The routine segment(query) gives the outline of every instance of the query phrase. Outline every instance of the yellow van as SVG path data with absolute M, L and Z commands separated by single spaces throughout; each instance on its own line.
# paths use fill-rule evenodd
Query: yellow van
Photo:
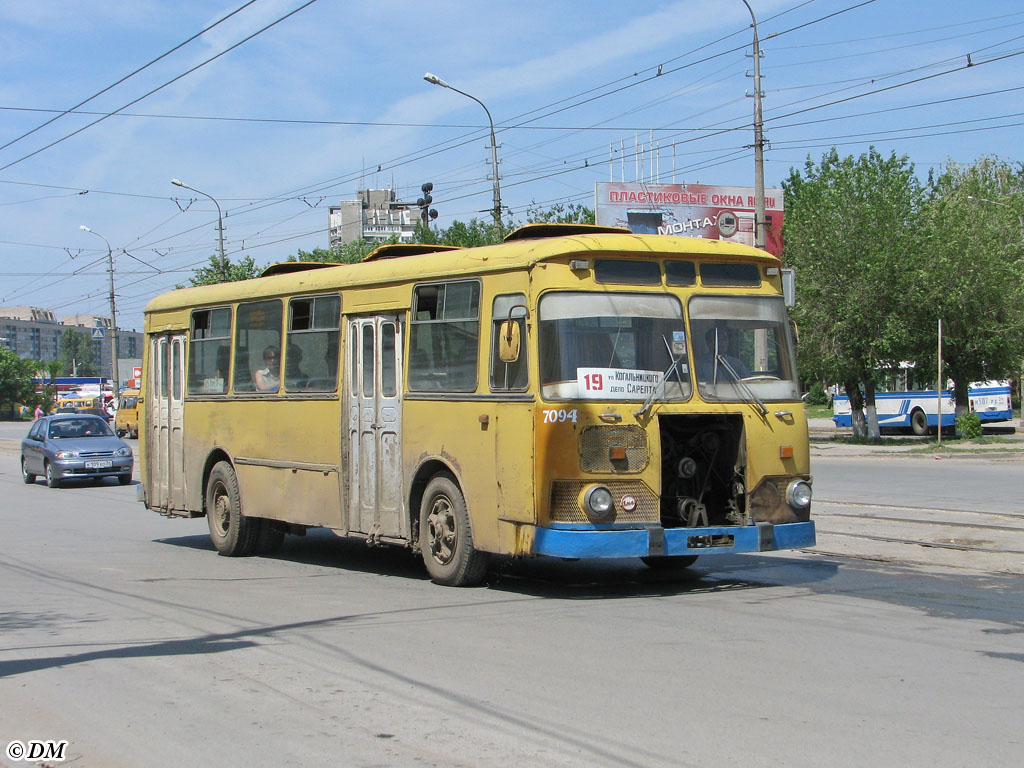
M 126 434 L 132 438 L 138 438 L 139 422 L 139 389 L 124 390 L 120 395 L 115 420 L 115 432 L 120 437 Z

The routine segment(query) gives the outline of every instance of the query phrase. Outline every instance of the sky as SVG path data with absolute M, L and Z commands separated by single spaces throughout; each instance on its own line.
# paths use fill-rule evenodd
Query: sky
M 515 222 L 526 222 L 528 207 L 575 203 L 594 207 L 594 183 L 613 180 L 753 186 L 752 25 L 744 0 L 688 0 L 636 3 L 511 0 L 503 3 L 316 0 L 96 0 L 5 0 L 0 6 L 0 306 L 37 306 L 68 314 L 109 314 L 108 242 L 113 254 L 118 327 L 141 330 L 144 306 L 156 295 L 181 285 L 217 251 L 217 202 L 224 213 L 225 252 L 232 261 L 250 255 L 261 266 L 328 245 L 328 207 L 364 188 L 393 188 L 401 200 L 416 201 L 422 182 L 432 182 L 438 226 L 490 216 L 492 189 L 487 113 L 471 98 L 423 81 L 429 71 L 487 105 L 497 133 L 502 204 Z M 1018 0 L 750 0 L 760 35 L 767 188 L 835 146 L 842 155 L 858 155 L 870 149 L 907 156 L 920 176 L 987 155 L 1022 161 L 1024 70 L 1024 8 Z M 171 185 L 178 178 L 204 194 Z

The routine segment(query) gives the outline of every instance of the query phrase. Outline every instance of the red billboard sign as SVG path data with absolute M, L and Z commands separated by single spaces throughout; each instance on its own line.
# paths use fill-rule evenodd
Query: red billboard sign
M 623 226 L 637 233 L 690 236 L 732 241 L 754 246 L 754 191 L 752 187 L 718 186 L 695 184 L 654 184 L 631 182 L 598 182 L 595 193 L 595 218 L 598 225 Z M 765 189 L 766 250 L 777 256 L 782 257 L 783 191 L 777 188 Z

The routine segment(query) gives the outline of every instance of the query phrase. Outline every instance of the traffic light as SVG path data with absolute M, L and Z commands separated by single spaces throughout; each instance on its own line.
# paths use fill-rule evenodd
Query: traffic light
M 417 200 L 417 204 L 420 208 L 420 215 L 424 225 L 428 225 L 429 221 L 437 218 L 438 214 L 436 210 L 429 207 L 432 200 L 430 193 L 433 189 L 433 184 L 429 181 L 420 186 L 424 195 Z

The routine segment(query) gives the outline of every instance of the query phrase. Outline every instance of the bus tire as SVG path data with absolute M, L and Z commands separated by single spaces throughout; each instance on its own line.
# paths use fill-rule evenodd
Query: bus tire
M 926 414 L 920 409 L 915 409 L 911 414 L 910 421 L 913 434 L 919 436 L 926 436 L 929 431 Z
M 229 462 L 220 462 L 213 467 L 208 480 L 206 491 L 206 505 L 208 524 L 212 541 L 219 554 L 226 556 L 241 557 L 252 555 L 255 551 L 263 521 L 243 516 L 237 477 Z
M 462 493 L 451 475 L 441 474 L 436 476 L 428 483 L 422 500 L 420 514 L 420 550 L 427 570 L 433 581 L 440 585 L 460 587 L 475 585 L 482 581 L 487 569 L 487 555 L 474 547 L 466 502 Z
M 694 555 L 683 556 L 651 556 L 641 557 L 642 562 L 647 566 L 653 570 L 660 571 L 669 571 L 682 570 L 690 567 L 698 560 L 698 556 Z

